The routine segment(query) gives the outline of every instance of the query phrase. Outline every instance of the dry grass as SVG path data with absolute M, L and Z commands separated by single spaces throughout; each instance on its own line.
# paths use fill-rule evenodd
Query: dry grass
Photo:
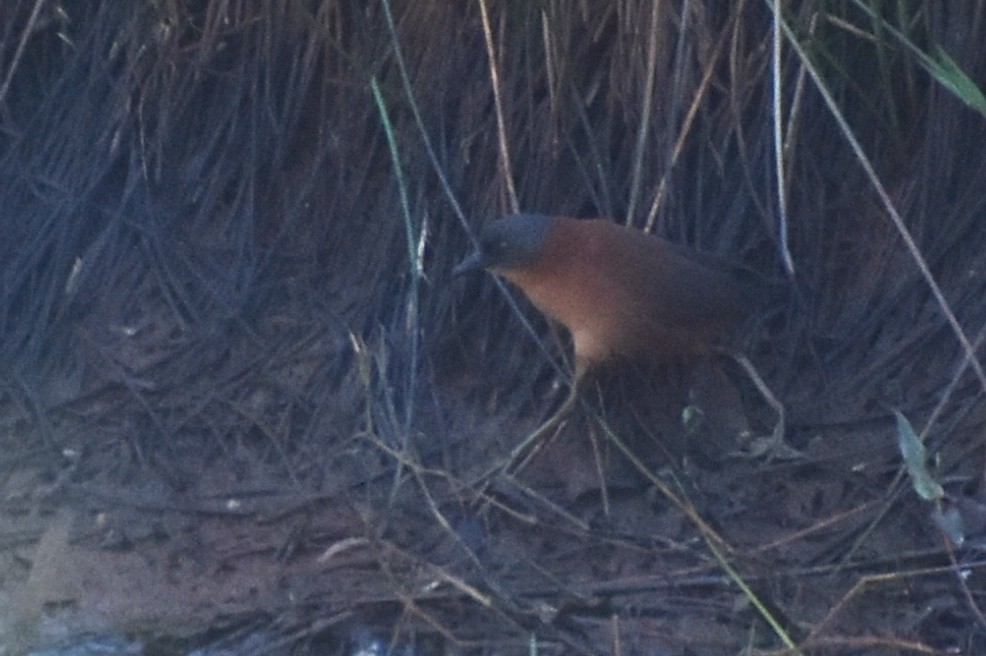
M 745 647 L 819 653 L 938 653 L 984 645 L 980 597 L 951 570 L 971 555 L 945 546 L 901 475 L 890 408 L 902 408 L 940 460 L 939 476 L 957 507 L 981 506 L 983 375 L 979 361 L 986 324 L 984 120 L 975 93 L 986 86 L 986 18 L 979 2 L 794 2 L 778 20 L 772 2 L 390 2 L 9 2 L 0 7 L 0 417 L 6 436 L 0 474 L 32 462 L 48 467 L 69 447 L 85 453 L 72 479 L 158 477 L 179 489 L 192 483 L 207 462 L 260 462 L 298 494 L 330 487 L 358 499 L 387 589 L 380 610 L 364 599 L 359 609 L 401 633 L 461 642 L 477 653 L 522 651 L 538 635 L 539 653 L 737 652 Z M 479 487 L 474 478 L 549 409 L 558 351 L 549 326 L 487 279 L 453 283 L 448 276 L 481 221 L 517 208 L 578 216 L 606 215 L 744 262 L 797 290 L 797 304 L 750 332 L 747 349 L 788 408 L 792 439 L 810 451 L 809 464 L 772 466 L 730 463 L 700 490 L 685 471 L 673 480 L 640 463 L 634 502 L 621 503 L 611 481 L 590 486 L 607 503 L 605 522 L 571 490 L 560 492 L 536 477 Z M 636 453 L 635 425 L 609 415 L 593 447 L 601 463 L 607 443 Z M 306 614 L 292 616 L 284 635 L 305 636 L 320 608 L 313 597 Z M 653 507 L 640 501 L 646 488 L 661 490 Z M 422 594 L 420 573 L 441 584 Z M 613 518 L 621 512 L 653 512 L 642 519 Z

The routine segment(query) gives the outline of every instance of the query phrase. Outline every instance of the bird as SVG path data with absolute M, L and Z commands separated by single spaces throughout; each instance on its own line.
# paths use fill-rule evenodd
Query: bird
M 564 325 L 572 335 L 577 379 L 598 366 L 618 359 L 645 360 L 655 363 L 680 361 L 709 352 L 757 306 L 761 293 L 751 281 L 739 278 L 725 263 L 669 241 L 605 219 L 581 219 L 522 212 L 489 223 L 480 231 L 478 248 L 452 272 L 459 276 L 482 267 L 518 286 L 539 310 Z
M 570 395 L 555 415 L 536 430 L 532 437 L 541 435 L 569 411 L 576 400 L 578 387 L 586 375 L 609 364 L 641 360 L 652 364 L 685 363 L 710 354 L 727 351 L 730 334 L 772 295 L 764 281 L 716 257 L 604 218 L 582 219 L 533 213 L 518 213 L 488 222 L 481 228 L 476 249 L 452 270 L 457 277 L 483 268 L 517 286 L 540 311 L 563 325 L 570 332 L 574 349 L 575 371 Z M 783 409 L 744 356 L 737 359 L 780 417 L 770 443 L 761 449 L 778 448 L 783 441 Z M 534 440 L 530 438 L 513 451 L 517 452 Z

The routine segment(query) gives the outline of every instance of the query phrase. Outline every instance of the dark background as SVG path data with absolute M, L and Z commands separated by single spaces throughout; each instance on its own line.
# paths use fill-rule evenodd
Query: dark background
M 796 302 L 749 333 L 743 346 L 788 409 L 788 438 L 809 455 L 802 463 L 722 462 L 694 473 L 671 454 L 680 497 L 731 547 L 722 554 L 792 636 L 822 653 L 984 648 L 980 569 L 964 580 L 953 570 L 982 543 L 983 386 L 966 361 L 948 310 L 977 349 L 986 323 L 986 118 L 928 73 L 940 47 L 979 89 L 986 80 L 986 21 L 980 2 L 785 2 L 785 19 L 806 60 L 786 41 L 775 73 L 770 5 L 756 2 L 250 2 L 5 1 L 0 9 L 0 471 L 16 551 L 4 555 L 9 582 L 30 578 L 33 546 L 59 507 L 80 513 L 72 543 L 95 549 L 114 544 L 94 518 L 128 508 L 124 545 L 130 553 L 202 530 L 217 498 L 263 499 L 264 507 L 219 516 L 243 528 L 287 519 L 254 552 L 272 571 L 358 537 L 363 559 L 300 592 L 215 597 L 200 618 L 261 617 L 292 645 L 346 644 L 354 620 L 427 650 L 458 642 L 469 653 L 525 653 L 530 635 L 538 635 L 544 653 L 713 653 L 782 645 L 686 517 L 642 477 L 621 478 L 595 460 L 604 436 L 584 421 L 558 457 L 556 477 L 533 468 L 523 483 L 505 482 L 493 506 L 476 479 L 557 404 L 556 371 L 546 354 L 562 353 L 566 339 L 519 301 L 547 349 L 539 348 L 490 277 L 450 278 L 481 222 L 516 209 L 619 220 L 743 263 L 791 288 Z M 938 510 L 915 495 L 902 471 L 891 412 L 896 407 L 926 436 L 935 472 L 967 526 L 962 550 L 946 541 L 931 518 Z M 786 218 L 779 211 L 772 95 L 779 84 Z M 887 196 L 882 200 L 850 140 L 858 142 Z M 839 126 L 818 87 L 822 83 L 849 127 Z M 756 429 L 770 429 L 769 411 L 750 410 Z M 916 252 L 945 299 L 937 302 Z M 621 430 L 619 403 L 606 403 Z M 203 537 L 198 558 L 215 556 Z

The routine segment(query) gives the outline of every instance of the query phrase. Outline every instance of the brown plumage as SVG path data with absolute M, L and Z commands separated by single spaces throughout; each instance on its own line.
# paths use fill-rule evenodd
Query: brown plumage
M 481 231 L 478 249 L 455 269 L 456 276 L 483 267 L 517 285 L 540 310 L 566 326 L 573 338 L 577 373 L 569 396 L 556 413 L 513 450 L 501 469 L 509 468 L 531 444 L 559 422 L 576 403 L 579 382 L 588 371 L 613 361 L 636 360 L 658 363 L 689 361 L 726 346 L 730 333 L 748 316 L 776 294 L 767 284 L 712 256 L 693 251 L 663 239 L 602 219 L 581 220 L 535 214 L 516 214 L 488 224 Z M 792 457 L 802 455 L 784 443 L 784 410 L 746 357 L 730 350 L 730 355 L 743 367 L 778 417 L 772 436 L 751 442 L 750 453 Z
M 534 214 L 515 214 L 486 225 L 481 232 L 479 249 L 456 269 L 457 274 L 483 267 L 517 285 L 541 311 L 563 324 L 572 333 L 578 377 L 594 367 L 615 359 L 635 359 L 659 362 L 683 360 L 712 351 L 757 306 L 761 296 L 756 285 L 714 258 L 689 250 L 657 237 L 602 219 L 580 220 Z

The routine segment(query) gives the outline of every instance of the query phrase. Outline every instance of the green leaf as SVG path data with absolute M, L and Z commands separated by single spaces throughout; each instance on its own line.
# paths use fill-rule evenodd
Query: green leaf
M 950 91 L 963 102 L 986 117 L 986 97 L 979 88 L 947 53 L 944 49 L 936 45 L 934 51 L 934 58 L 924 56 L 922 60 L 929 72 L 939 83 Z
M 986 117 L 986 99 L 982 91 L 944 50 L 940 45 L 935 44 L 933 56 L 922 51 L 903 33 L 896 29 L 880 16 L 868 5 L 860 0 L 852 0 L 855 5 L 865 13 L 880 23 L 882 28 L 890 32 L 917 57 L 922 66 L 943 86 L 964 103 Z
M 944 490 L 928 470 L 926 464 L 927 456 L 925 446 L 919 438 L 907 418 L 899 410 L 894 410 L 896 421 L 898 437 L 898 446 L 904 461 L 914 489 L 921 498 L 929 501 L 941 499 L 944 495 Z

